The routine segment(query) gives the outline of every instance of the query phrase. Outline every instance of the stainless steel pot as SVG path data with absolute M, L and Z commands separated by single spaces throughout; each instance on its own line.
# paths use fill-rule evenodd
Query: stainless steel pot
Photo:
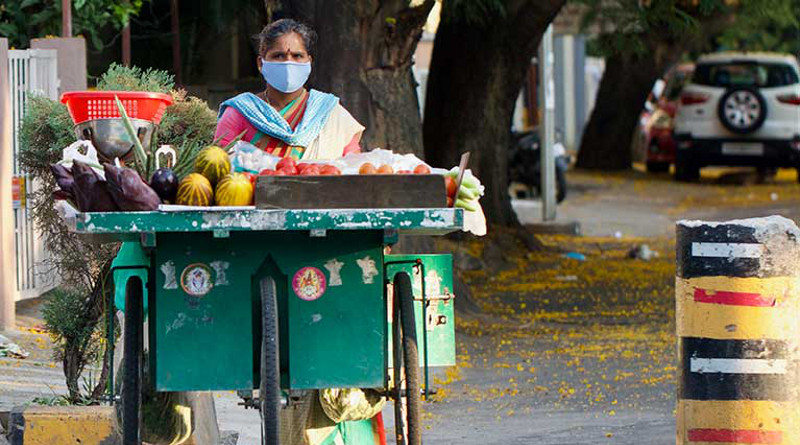
M 116 157 L 123 161 L 132 157 L 134 142 L 127 132 L 122 119 L 97 119 L 84 122 L 74 127 L 75 134 L 79 139 L 91 141 L 101 157 L 108 161 L 113 161 Z M 148 151 L 157 125 L 149 121 L 137 119 L 130 119 L 136 133 L 143 147 Z

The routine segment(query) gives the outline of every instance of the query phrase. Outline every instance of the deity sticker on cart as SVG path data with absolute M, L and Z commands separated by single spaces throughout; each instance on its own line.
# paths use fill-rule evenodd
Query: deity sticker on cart
M 324 273 L 319 269 L 315 267 L 303 267 L 293 276 L 292 285 L 293 290 L 298 297 L 306 301 L 313 301 L 318 299 L 325 293 L 327 285 Z
M 196 297 L 202 297 L 209 293 L 213 287 L 212 272 L 211 268 L 207 265 L 200 263 L 195 263 L 187 266 L 182 273 L 180 283 L 182 288 L 186 294 Z

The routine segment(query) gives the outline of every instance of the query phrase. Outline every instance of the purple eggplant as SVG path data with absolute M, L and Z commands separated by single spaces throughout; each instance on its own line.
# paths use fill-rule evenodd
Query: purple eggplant
M 73 190 L 74 181 L 73 176 L 71 171 L 62 165 L 56 164 L 51 164 L 50 169 L 54 176 L 56 183 L 60 189 L 60 191 L 56 191 L 56 195 L 60 197 L 56 199 L 63 199 L 74 200 Z
M 129 168 L 119 168 L 111 164 L 105 163 L 103 165 L 108 185 L 108 190 L 119 208 L 124 211 L 152 211 L 157 210 L 161 200 L 154 190 L 143 181 L 138 172 Z
M 172 170 L 168 168 L 160 168 L 153 173 L 149 185 L 159 196 L 164 203 L 174 203 L 179 185 L 178 178 Z
M 75 160 L 72 167 L 72 174 L 74 181 L 72 188 L 72 192 L 79 209 L 82 212 L 108 212 L 120 210 L 113 199 L 106 186 L 106 182 L 102 180 L 98 174 L 89 166 L 79 161 Z

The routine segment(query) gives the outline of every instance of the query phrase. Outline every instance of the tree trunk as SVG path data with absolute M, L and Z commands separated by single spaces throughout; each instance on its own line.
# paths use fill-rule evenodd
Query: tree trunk
M 337 95 L 346 109 L 366 127 L 361 144 L 363 149 L 382 148 L 423 156 L 421 123 L 415 82 L 412 73 L 412 58 L 428 15 L 435 1 L 427 0 L 411 8 L 408 1 L 396 0 L 351 0 L 345 1 L 313 0 L 289 0 L 281 2 L 283 12 L 290 17 L 306 22 L 317 31 L 319 38 L 313 61 L 311 84 L 314 88 Z
M 648 51 L 640 54 L 617 53 L 606 59 L 606 69 L 599 88 L 594 108 L 583 135 L 576 166 L 580 168 L 608 170 L 624 170 L 632 167 L 631 139 L 637 124 L 640 113 L 655 82 L 663 72 L 680 54 L 669 58 L 657 56 L 656 51 Z
M 489 223 L 501 225 L 517 225 L 518 221 L 511 207 L 508 191 L 508 143 L 516 98 L 522 89 L 526 73 L 546 28 L 564 4 L 564 0 L 505 1 L 505 13 L 488 17 L 483 22 L 465 19 L 458 8 L 464 3 L 444 0 L 442 18 L 436 35 L 428 81 L 423 132 L 426 158 L 433 166 L 448 167 L 457 164 L 461 153 L 469 151 L 473 156 L 471 166 L 488 190 L 482 202 Z

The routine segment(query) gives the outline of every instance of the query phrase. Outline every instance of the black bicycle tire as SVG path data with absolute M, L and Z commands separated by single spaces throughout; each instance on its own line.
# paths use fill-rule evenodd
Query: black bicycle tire
M 405 409 L 403 405 L 402 378 L 403 357 L 402 338 L 402 330 L 401 326 L 399 305 L 396 291 L 393 292 L 392 321 L 393 378 L 394 386 L 393 390 L 395 427 L 395 443 L 398 445 L 405 445 L 405 429 L 406 420 L 404 419 Z
M 123 445 L 141 445 L 142 401 L 142 371 L 143 327 L 143 285 L 141 279 L 137 277 L 132 277 L 127 280 L 126 288 L 124 321 L 123 372 L 121 394 L 122 423 Z
M 416 324 L 414 308 L 414 298 L 410 276 L 404 272 L 398 272 L 394 278 L 394 297 L 399 304 L 401 328 L 402 333 L 403 367 L 405 374 L 406 415 L 404 420 L 407 426 L 406 445 L 421 445 L 421 401 L 419 355 L 416 331 Z
M 265 277 L 260 283 L 262 305 L 262 331 L 259 396 L 259 406 L 261 418 L 262 436 L 261 445 L 279 445 L 280 379 L 278 313 L 277 294 L 275 282 L 271 277 Z

